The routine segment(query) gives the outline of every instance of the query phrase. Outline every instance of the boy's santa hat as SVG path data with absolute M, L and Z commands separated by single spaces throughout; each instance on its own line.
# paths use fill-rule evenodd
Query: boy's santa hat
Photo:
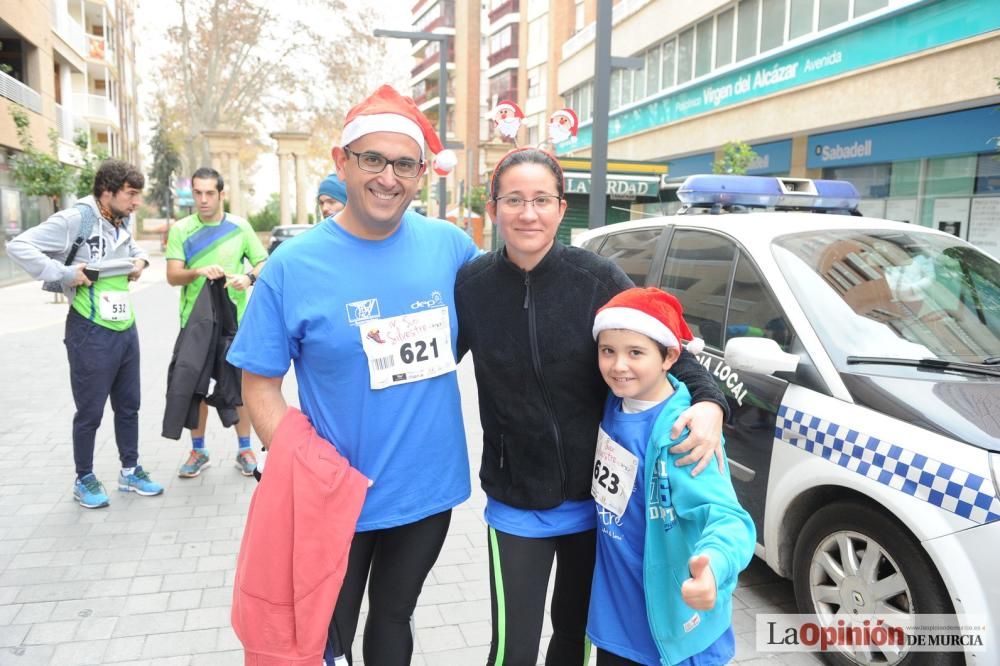
M 593 336 L 596 341 L 600 332 L 609 329 L 624 329 L 640 333 L 667 347 L 681 348 L 681 341 L 687 341 L 683 348 L 694 354 L 699 354 L 704 348 L 704 340 L 694 337 L 683 317 L 683 308 L 677 298 L 657 288 L 631 288 L 616 295 L 604 306 L 598 310 L 593 327 Z
M 522 119 L 524 118 L 524 114 L 516 103 L 511 101 L 500 101 L 494 109 L 494 115 L 496 115 L 499 111 L 504 109 L 513 111 L 516 118 Z
M 430 122 L 419 109 L 412 98 L 400 95 L 395 89 L 388 85 L 383 85 L 371 95 L 348 112 L 341 136 L 341 145 L 345 146 L 368 134 L 376 132 L 391 132 L 403 134 L 411 138 L 420 146 L 421 158 L 426 160 L 426 149 L 438 156 L 434 166 L 441 169 L 450 164 L 449 172 L 458 160 L 452 150 L 445 148 Z
M 554 120 L 558 117 L 564 117 L 570 120 L 570 132 L 571 136 L 576 137 L 577 135 L 579 122 L 576 114 L 571 108 L 564 108 L 553 112 L 550 118 L 550 121 Z

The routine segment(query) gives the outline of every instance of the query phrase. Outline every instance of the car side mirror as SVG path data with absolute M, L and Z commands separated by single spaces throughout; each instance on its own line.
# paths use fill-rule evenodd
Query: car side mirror
M 769 338 L 753 337 L 733 337 L 726 344 L 724 353 L 725 361 L 728 365 L 738 370 L 770 375 L 776 372 L 795 372 L 799 362 L 799 355 L 786 353 L 780 347 L 775 340 Z

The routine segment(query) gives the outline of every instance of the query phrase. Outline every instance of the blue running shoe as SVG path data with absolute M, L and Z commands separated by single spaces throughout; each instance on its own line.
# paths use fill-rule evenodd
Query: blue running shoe
M 83 508 L 99 508 L 109 506 L 109 499 L 103 486 L 92 472 L 75 481 L 74 488 L 74 497 Z
M 134 492 L 142 496 L 154 496 L 163 493 L 163 486 L 152 481 L 148 474 L 141 466 L 137 466 L 132 473 L 127 476 L 119 474 L 118 487 L 119 491 L 124 492 Z
M 247 449 L 245 450 L 240 450 L 237 454 L 235 462 L 237 468 L 239 468 L 242 475 L 247 476 L 253 476 L 253 472 L 257 467 L 257 463 L 253 450 Z
M 192 449 L 188 459 L 179 469 L 178 476 L 182 478 L 193 478 L 198 476 L 203 470 L 211 465 L 210 459 L 206 451 L 202 449 Z

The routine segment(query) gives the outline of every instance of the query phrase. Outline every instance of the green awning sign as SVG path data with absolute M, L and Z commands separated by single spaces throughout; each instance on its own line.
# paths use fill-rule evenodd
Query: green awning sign
M 634 200 L 641 197 L 652 198 L 657 198 L 661 178 L 657 175 L 642 176 L 607 174 L 607 194 L 614 200 Z M 565 194 L 590 194 L 591 177 L 590 173 L 565 172 Z

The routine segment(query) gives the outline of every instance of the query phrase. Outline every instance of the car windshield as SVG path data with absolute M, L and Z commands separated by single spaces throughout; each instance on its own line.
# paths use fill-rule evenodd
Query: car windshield
M 828 230 L 787 235 L 776 239 L 771 249 L 789 285 L 831 357 L 840 369 L 846 368 L 848 357 L 887 357 L 897 359 L 937 359 L 978 363 L 995 362 L 1000 353 L 1000 263 L 973 247 L 951 238 L 927 232 L 885 230 Z

